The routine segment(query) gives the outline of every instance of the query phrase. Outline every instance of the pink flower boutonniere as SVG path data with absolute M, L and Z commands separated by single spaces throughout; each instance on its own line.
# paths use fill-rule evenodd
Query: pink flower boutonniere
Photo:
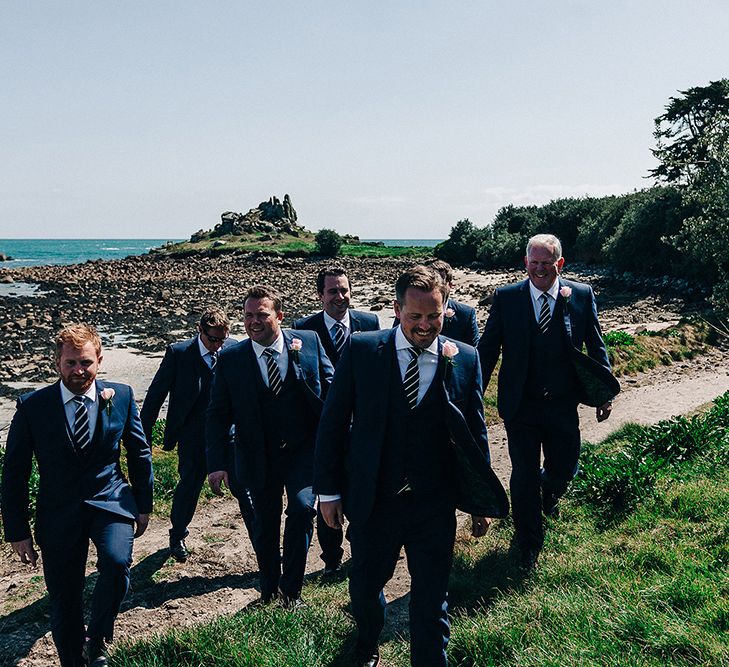
M 455 316 L 455 310 L 452 308 L 447 308 L 445 311 L 445 318 L 450 319 Z
M 299 352 L 302 348 L 303 344 L 302 340 L 297 338 L 293 338 L 289 346 L 290 353 L 292 354 L 294 362 L 299 363 Z
M 453 358 L 460 352 L 456 344 L 450 341 L 443 342 L 442 350 L 442 354 L 445 359 L 446 364 L 445 369 L 445 376 L 446 382 L 452 371 L 452 368 L 455 363 Z
M 111 410 L 113 405 L 113 398 L 115 394 L 115 390 L 111 387 L 107 387 L 102 390 L 100 394 L 100 398 L 104 403 L 104 408 L 106 411 L 108 417 L 110 417 Z
M 564 285 L 560 288 L 559 293 L 562 297 L 565 303 L 565 313 L 569 316 L 570 312 L 569 305 L 572 292 L 572 288 L 568 286 Z

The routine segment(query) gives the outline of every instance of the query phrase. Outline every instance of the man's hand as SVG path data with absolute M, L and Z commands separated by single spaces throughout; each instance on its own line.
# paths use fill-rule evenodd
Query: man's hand
M 36 566 L 38 556 L 33 546 L 32 538 L 28 538 L 24 540 L 10 543 L 13 549 L 20 558 L 21 562 L 25 564 L 29 564 L 34 567 Z
M 344 518 L 341 499 L 332 501 L 320 502 L 319 507 L 327 525 L 331 528 L 341 530 L 343 526 Z
M 596 418 L 599 423 L 605 420 L 610 416 L 612 409 L 613 404 L 611 400 L 596 408 Z
M 145 532 L 148 526 L 150 518 L 150 513 L 144 514 L 139 514 L 135 521 L 136 525 L 136 529 L 134 534 L 134 538 L 138 538 Z
M 216 496 L 223 496 L 223 492 L 221 486 L 223 482 L 226 487 L 230 488 L 229 481 L 229 477 L 227 471 L 216 471 L 208 474 L 208 481 L 211 489 Z
M 479 517 L 471 514 L 472 524 L 472 536 L 477 538 L 481 537 L 486 534 L 492 522 L 491 518 L 485 517 Z

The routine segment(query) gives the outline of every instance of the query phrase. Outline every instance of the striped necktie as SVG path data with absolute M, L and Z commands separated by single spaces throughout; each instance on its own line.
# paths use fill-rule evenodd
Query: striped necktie
M 543 293 L 540 297 L 541 305 L 539 316 L 538 325 L 542 333 L 546 333 L 551 319 L 549 300 L 547 294 Z
M 215 351 L 214 352 L 210 352 L 210 367 L 212 371 L 216 371 L 215 370 L 218 360 L 218 353 L 219 352 Z
M 274 356 L 274 350 L 267 348 L 262 352 L 266 358 L 266 363 L 268 374 L 269 388 L 275 396 L 280 393 L 282 386 L 282 381 L 281 376 L 277 362 Z
M 76 451 L 80 453 L 84 448 L 88 446 L 91 440 L 88 413 L 83 396 L 76 396 L 72 399 L 76 405 L 74 420 L 74 427 L 73 431 L 74 439 L 74 444 Z
M 336 322 L 332 328 L 332 338 L 334 347 L 337 355 L 339 356 L 341 353 L 346 341 L 346 336 L 345 329 L 344 325 L 340 322 Z
M 418 400 L 419 382 L 419 376 L 418 359 L 423 350 L 419 348 L 410 347 L 407 351 L 411 354 L 411 358 L 408 364 L 403 382 L 406 398 L 411 409 L 415 408 Z

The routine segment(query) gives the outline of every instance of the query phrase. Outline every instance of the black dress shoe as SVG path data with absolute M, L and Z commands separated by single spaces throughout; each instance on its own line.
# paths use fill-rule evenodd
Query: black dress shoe
M 323 572 L 324 576 L 331 576 L 336 574 L 342 570 L 342 565 L 341 560 L 337 562 L 327 564 L 326 562 Z
M 176 539 L 170 538 L 170 556 L 178 562 L 183 563 L 187 560 L 189 553 L 186 547 L 184 539 Z
M 519 551 L 518 561 L 519 567 L 526 571 L 530 571 L 534 569 L 536 565 L 540 551 L 538 548 L 520 548 Z
M 308 606 L 300 597 L 292 597 L 281 594 L 281 603 L 284 608 L 291 611 L 296 611 L 304 609 Z
M 559 496 L 548 490 L 542 489 L 542 506 L 544 515 L 555 518 L 559 517 L 559 506 L 558 508 Z
M 375 652 L 367 653 L 356 652 L 355 665 L 357 667 L 377 667 L 380 663 L 380 655 L 378 650 L 373 651 Z
M 83 651 L 83 656 L 86 664 L 90 667 L 106 667 L 108 664 L 106 657 L 104 654 L 105 648 L 105 642 L 101 639 L 91 638 L 87 638 L 84 644 Z

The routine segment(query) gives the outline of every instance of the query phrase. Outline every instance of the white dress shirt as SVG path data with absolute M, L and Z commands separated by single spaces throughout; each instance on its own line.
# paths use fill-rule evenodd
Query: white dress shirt
M 269 386 L 268 369 L 265 357 L 263 353 L 267 349 L 271 348 L 274 352 L 273 356 L 276 361 L 278 367 L 282 382 L 285 380 L 288 367 L 288 352 L 286 349 L 283 333 L 279 331 L 279 335 L 273 343 L 267 347 L 251 340 L 253 348 L 263 380 L 267 387 Z
M 209 368 L 212 368 L 212 359 L 213 353 L 206 348 L 201 339 L 199 333 L 197 337 L 198 340 L 199 350 L 202 357 L 205 362 Z
M 96 383 L 94 381 L 83 395 L 85 399 L 84 402 L 87 409 L 89 424 L 90 438 L 93 439 L 95 432 L 99 409 L 97 401 Z M 61 381 L 60 386 L 63 404 L 67 423 L 69 427 L 69 434 L 73 436 L 75 421 L 76 404 L 73 400 L 76 396 Z
M 344 316 L 341 320 L 337 320 L 331 317 L 326 311 L 322 311 L 323 313 L 324 323 L 333 343 L 334 341 L 332 330 L 336 323 L 341 323 L 344 327 L 345 340 L 351 333 L 350 318 L 349 311 L 346 311 Z
M 548 298 L 547 299 L 550 309 L 550 318 L 554 313 L 554 309 L 556 305 L 556 301 L 559 291 L 559 280 L 557 278 L 551 286 L 545 293 L 535 287 L 531 281 L 529 283 L 530 293 L 536 321 L 539 322 L 542 303 L 540 299 L 542 294 L 546 294 Z
M 428 348 L 424 348 L 422 353 L 418 357 L 419 383 L 417 403 L 420 403 L 431 384 L 436 374 L 438 365 L 438 338 L 436 338 Z M 402 332 L 401 325 L 398 325 L 395 335 L 395 346 L 402 379 L 404 380 L 407 368 L 412 358 L 409 348 L 413 347 Z

